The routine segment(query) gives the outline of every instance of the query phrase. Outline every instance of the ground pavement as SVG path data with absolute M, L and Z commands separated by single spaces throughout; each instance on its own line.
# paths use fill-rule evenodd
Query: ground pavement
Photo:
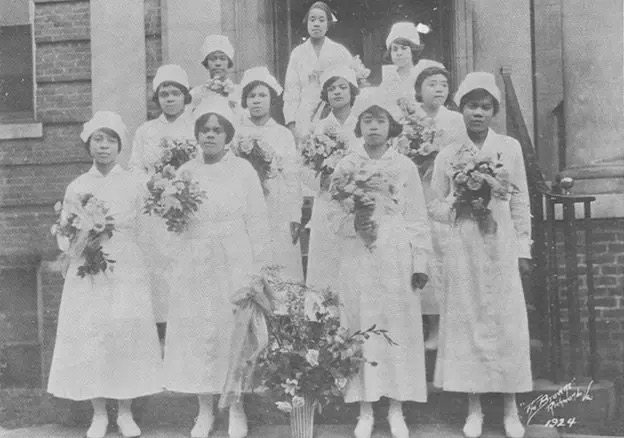
M 85 428 L 68 428 L 56 425 L 43 426 L 0 432 L 0 438 L 84 438 Z M 410 438 L 460 438 L 464 436 L 456 426 L 442 425 L 424 425 L 411 428 Z M 316 428 L 315 438 L 351 438 L 353 434 L 353 425 L 321 425 Z M 142 438 L 188 438 L 190 431 L 177 427 L 170 427 L 163 426 L 143 430 Z M 250 431 L 248 438 L 290 438 L 288 426 L 259 426 Z M 554 429 L 530 428 L 525 438 L 556 438 L 560 436 Z M 499 438 L 504 437 L 503 429 L 492 428 L 484 431 L 483 438 Z M 391 438 L 388 430 L 380 427 L 373 433 L 373 438 Z M 227 432 L 224 428 L 211 433 L 210 438 L 227 438 Z M 110 426 L 108 437 L 117 438 L 121 436 L 114 431 L 114 426 Z M 564 438 L 574 438 L 570 435 Z

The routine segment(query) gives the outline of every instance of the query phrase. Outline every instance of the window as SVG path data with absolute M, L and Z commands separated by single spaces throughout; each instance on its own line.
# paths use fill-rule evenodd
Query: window
M 0 5 L 0 123 L 17 123 L 34 119 L 34 79 L 33 56 L 32 0 L 1 0 Z

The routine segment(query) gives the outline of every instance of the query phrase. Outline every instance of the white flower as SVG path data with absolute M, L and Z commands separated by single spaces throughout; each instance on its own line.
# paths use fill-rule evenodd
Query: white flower
M 341 391 L 344 390 L 348 382 L 346 378 L 342 377 L 340 377 L 335 379 L 335 383 L 336 385 Z
M 285 412 L 289 413 L 292 412 L 293 408 L 293 407 L 290 402 L 277 401 L 276 404 L 277 408 L 282 411 Z
M 306 354 L 306 359 L 309 364 L 314 367 L 318 366 L 319 364 L 318 359 L 319 361 L 319 350 L 309 349 Z
M 63 205 L 61 201 L 57 201 L 54 206 L 54 209 L 56 213 L 60 213 L 61 210 Z
M 59 231 L 59 225 L 57 224 L 53 224 L 50 230 L 50 231 L 52 235 L 56 235 Z
M 292 400 L 292 407 L 295 408 L 300 408 L 304 406 L 305 404 L 305 400 L 303 397 L 299 396 L 294 396 Z
M 298 387 L 299 383 L 298 380 L 294 379 L 287 379 L 285 384 L 280 385 L 283 387 L 285 393 L 289 395 L 294 396 Z

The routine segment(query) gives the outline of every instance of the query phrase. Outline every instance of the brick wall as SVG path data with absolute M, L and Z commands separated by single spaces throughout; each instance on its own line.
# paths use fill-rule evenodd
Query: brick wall
M 596 327 L 600 360 L 600 376 L 604 378 L 614 378 L 621 375 L 624 369 L 624 219 L 597 219 L 592 222 L 593 228 L 593 270 L 595 303 L 597 320 Z M 577 259 L 579 270 L 579 299 L 581 307 L 582 331 L 584 349 L 587 354 L 585 358 L 588 361 L 589 345 L 588 314 L 586 307 L 587 300 L 586 263 L 584 234 L 579 231 L 577 235 L 579 253 Z M 567 280 L 565 272 L 565 256 L 562 232 L 558 238 L 557 251 L 559 255 L 557 262 L 558 281 L 560 302 L 562 307 L 562 325 L 564 350 L 564 363 L 569 352 L 567 301 Z
M 56 254 L 55 244 L 49 233 L 50 225 L 56 220 L 52 205 L 63 196 L 65 188 L 70 181 L 89 167 L 90 161 L 78 137 L 83 122 L 91 117 L 91 74 L 89 1 L 83 0 L 35 0 L 34 23 L 37 120 L 43 124 L 43 137 L 36 139 L 0 140 L 0 242 L 0 334 L 0 348 L 9 363 L 1 385 L 16 386 L 41 386 L 41 340 L 45 339 L 40 321 L 43 314 L 38 295 L 37 267 L 41 258 L 49 258 Z

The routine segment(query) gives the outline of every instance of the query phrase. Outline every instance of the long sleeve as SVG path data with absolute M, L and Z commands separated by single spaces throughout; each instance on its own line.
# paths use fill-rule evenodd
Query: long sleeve
M 242 178 L 244 178 L 246 190 L 246 210 L 244 214 L 244 219 L 248 236 L 250 240 L 253 253 L 254 272 L 251 272 L 252 275 L 260 272 L 263 267 L 267 266 L 270 262 L 268 219 L 266 206 L 262 188 L 256 172 L 248 162 L 244 162 Z
M 284 130 L 285 155 L 284 156 L 284 180 L 286 191 L 286 200 L 289 212 L 289 216 L 292 222 L 301 222 L 302 190 L 300 176 L 300 171 L 301 167 L 299 161 L 294 138 L 289 130 Z
M 518 257 L 523 258 L 531 258 L 531 228 L 530 205 L 524 160 L 520 144 L 515 140 L 510 138 L 509 143 L 506 148 L 513 151 L 513 167 L 509 169 L 511 180 L 515 187 L 511 195 L 510 202 L 511 217 L 516 231 L 518 244 Z
M 451 191 L 450 182 L 446 173 L 448 165 L 447 163 L 446 154 L 442 152 L 435 158 L 430 188 L 431 198 L 427 206 L 429 212 L 429 216 L 435 221 L 449 224 L 453 221 L 452 214 L 453 211 L 451 203 L 449 201 L 449 196 Z
M 427 210 L 422 186 L 417 167 L 410 163 L 404 195 L 405 197 L 405 205 L 404 216 L 411 247 L 412 257 L 412 273 L 427 273 L 428 259 L 432 251 L 431 231 L 429 223 Z
M 283 111 L 286 125 L 296 120 L 296 115 L 301 99 L 302 85 L 300 82 L 297 68 L 299 61 L 299 52 L 296 47 L 291 54 L 287 68 L 285 80 L 283 98 L 284 102 Z

